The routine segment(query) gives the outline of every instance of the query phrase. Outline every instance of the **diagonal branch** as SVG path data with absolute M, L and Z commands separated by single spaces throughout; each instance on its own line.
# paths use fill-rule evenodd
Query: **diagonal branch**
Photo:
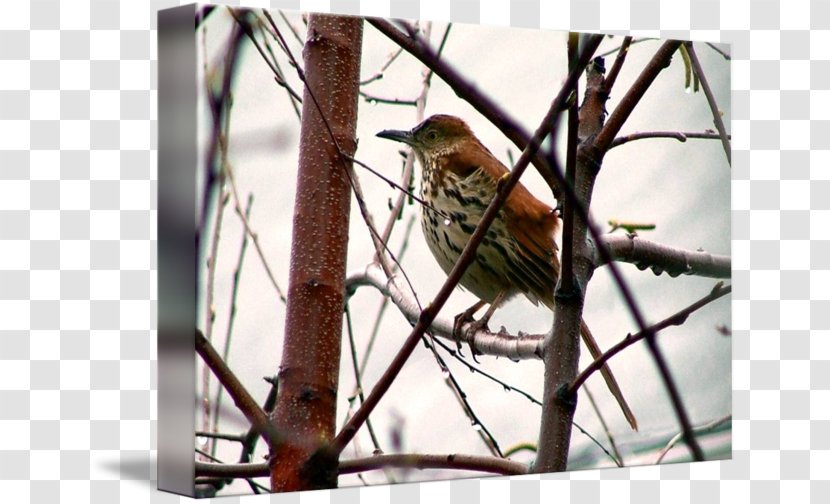
M 682 43 L 679 41 L 669 40 L 662 44 L 652 59 L 642 72 L 611 114 L 606 123 L 594 141 L 594 149 L 598 156 L 595 161 L 599 163 L 613 140 L 619 132 L 623 125 L 639 102 L 661 71 L 669 65 L 673 54 Z
M 656 333 L 670 326 L 682 325 L 691 314 L 710 303 L 730 293 L 731 291 L 731 286 L 723 286 L 719 283 L 709 294 L 674 314 L 648 328 L 648 332 Z M 590 376 L 615 355 L 619 353 L 626 348 L 646 337 L 646 332 L 642 331 L 634 335 L 630 334 L 620 342 L 610 348 L 581 372 L 570 386 L 569 393 L 575 393 L 585 382 Z
M 712 111 L 714 123 L 720 136 L 727 159 L 731 166 L 731 146 L 720 111 L 711 88 L 706 78 L 699 60 L 694 49 L 693 44 L 689 41 L 685 46 L 691 60 L 695 73 L 699 78 L 709 105 Z
M 195 330 L 196 350 L 234 401 L 236 405 L 256 430 L 273 446 L 279 442 L 279 436 L 271 426 L 267 416 L 233 372 L 221 358 L 218 353 L 201 332 L 197 329 Z

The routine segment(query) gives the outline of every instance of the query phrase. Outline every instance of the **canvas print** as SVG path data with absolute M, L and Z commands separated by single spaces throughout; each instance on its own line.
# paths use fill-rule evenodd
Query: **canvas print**
M 160 180 L 186 174 L 160 191 L 160 240 L 181 241 L 160 263 L 160 364 L 159 481 L 162 489 L 204 497 L 699 461 L 731 458 L 730 48 L 699 42 L 202 5 L 178 8 L 184 27 L 176 36 L 160 11 Z M 177 374 L 164 350 L 175 349 L 187 365 Z M 194 260 L 192 265 L 171 259 L 176 252 Z M 192 157 L 165 154 L 177 145 Z M 176 58 L 166 53 L 183 45 L 189 48 Z M 180 447 L 181 460 L 173 464 L 173 445 Z M 192 129 L 194 142 L 176 140 Z

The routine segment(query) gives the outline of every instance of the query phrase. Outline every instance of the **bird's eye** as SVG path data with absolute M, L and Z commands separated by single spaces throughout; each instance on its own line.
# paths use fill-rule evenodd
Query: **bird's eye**
M 433 131 L 429 131 L 427 134 L 427 139 L 431 141 L 433 141 L 437 140 L 438 136 L 437 132 Z

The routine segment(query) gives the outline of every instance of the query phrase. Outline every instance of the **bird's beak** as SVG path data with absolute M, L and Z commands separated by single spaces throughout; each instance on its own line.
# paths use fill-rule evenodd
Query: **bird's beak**
M 411 131 L 393 130 L 384 130 L 376 134 L 377 137 L 383 138 L 400 142 L 412 145 L 413 141 L 413 136 Z

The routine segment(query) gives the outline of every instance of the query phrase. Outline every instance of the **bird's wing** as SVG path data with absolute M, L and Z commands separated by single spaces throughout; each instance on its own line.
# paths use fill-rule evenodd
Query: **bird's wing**
M 534 302 L 541 301 L 547 305 L 552 305 L 553 289 L 558 276 L 557 246 L 554 240 L 558 224 L 558 220 L 553 209 L 533 196 L 522 184 L 518 183 L 511 192 L 502 210 L 502 214 L 509 233 L 513 239 L 506 251 L 510 256 L 512 268 L 511 280 Z M 462 177 L 473 175 L 485 177 L 491 181 L 487 192 L 493 197 L 498 181 L 510 172 L 488 149 L 479 143 L 477 148 L 462 149 L 447 156 L 445 168 Z M 489 205 L 489 201 L 482 201 L 483 206 Z

